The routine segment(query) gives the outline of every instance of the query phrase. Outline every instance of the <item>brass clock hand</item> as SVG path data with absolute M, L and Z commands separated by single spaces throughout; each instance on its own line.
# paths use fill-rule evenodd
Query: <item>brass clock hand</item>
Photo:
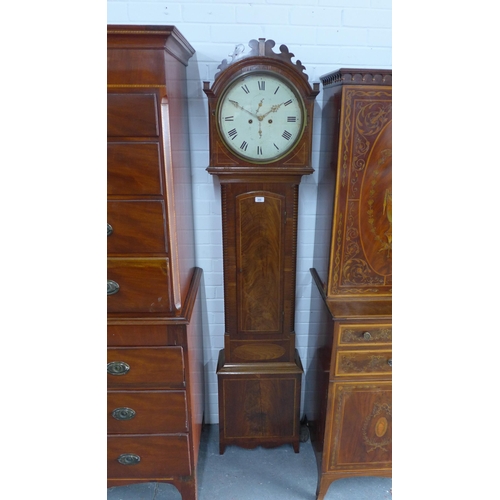
M 258 113 L 258 112 L 261 107 L 264 100 L 264 99 L 265 98 L 261 99 L 260 103 L 258 105 L 258 109 L 257 107 L 256 113 Z
M 256 118 L 258 118 L 257 115 L 256 115 L 243 107 L 237 102 L 229 99 L 229 102 L 235 106 L 236 107 L 248 113 L 252 116 Z
M 278 105 L 273 105 L 270 110 L 263 115 L 258 115 L 257 117 L 259 121 L 262 121 L 266 116 L 272 112 L 276 112 L 284 103 L 282 103 Z

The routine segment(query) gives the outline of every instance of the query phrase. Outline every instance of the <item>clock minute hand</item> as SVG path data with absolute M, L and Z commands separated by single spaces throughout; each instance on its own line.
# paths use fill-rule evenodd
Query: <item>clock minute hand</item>
M 228 101 L 236 107 L 248 113 L 252 116 L 256 118 L 257 118 L 257 115 L 254 114 L 240 105 L 239 104 L 238 102 L 228 99 L 230 100 Z

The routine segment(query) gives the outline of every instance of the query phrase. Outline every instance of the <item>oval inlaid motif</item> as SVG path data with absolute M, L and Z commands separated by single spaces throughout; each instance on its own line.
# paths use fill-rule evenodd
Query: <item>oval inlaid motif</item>
M 359 206 L 359 218 L 361 242 L 366 259 L 370 267 L 378 274 L 384 276 L 391 275 L 392 271 L 392 121 L 389 121 L 381 131 L 373 145 L 365 170 L 361 191 Z
M 388 422 L 386 418 L 384 417 L 380 417 L 376 423 L 375 426 L 375 432 L 378 437 L 380 437 L 384 436 L 387 431 L 388 427 Z
M 236 347 L 233 351 L 234 356 L 243 360 L 250 361 L 255 360 L 255 361 L 276 359 L 281 357 L 285 354 L 285 350 L 282 346 L 274 344 L 251 344 L 249 345 L 243 345 Z

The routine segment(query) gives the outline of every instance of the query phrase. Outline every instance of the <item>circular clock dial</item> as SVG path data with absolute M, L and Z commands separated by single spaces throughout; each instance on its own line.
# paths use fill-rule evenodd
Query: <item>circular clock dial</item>
M 238 78 L 230 84 L 220 100 L 217 114 L 219 131 L 222 138 L 231 151 L 240 157 L 253 162 L 269 162 L 274 161 L 290 152 L 302 135 L 304 124 L 304 109 L 302 99 L 292 84 L 273 74 L 265 72 L 252 72 Z

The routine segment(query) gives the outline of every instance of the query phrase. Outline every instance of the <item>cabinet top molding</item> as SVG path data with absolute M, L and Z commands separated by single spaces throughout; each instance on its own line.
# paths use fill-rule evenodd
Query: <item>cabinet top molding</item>
M 243 44 L 236 45 L 232 54 L 229 54 L 230 60 L 224 59 L 218 67 L 219 71 L 214 78 L 215 80 L 227 67 L 236 62 L 251 57 L 265 57 L 278 60 L 294 66 L 300 74 L 304 77 L 307 82 L 308 76 L 304 71 L 306 68 L 302 64 L 300 60 L 297 60 L 294 65 L 291 60 L 295 55 L 289 51 L 288 47 L 283 44 L 279 46 L 280 53 L 276 53 L 271 49 L 276 45 L 274 40 L 262 38 L 257 40 L 253 39 L 248 42 L 248 47 Z
M 187 66 L 189 60 L 196 51 L 175 26 L 153 25 L 107 25 L 107 33 L 108 49 L 112 49 L 155 50 L 159 49 L 164 50 L 180 61 L 183 65 Z
M 324 75 L 320 77 L 323 86 L 338 85 L 342 84 L 369 85 L 392 85 L 392 70 L 370 69 L 364 69 L 344 68 Z

